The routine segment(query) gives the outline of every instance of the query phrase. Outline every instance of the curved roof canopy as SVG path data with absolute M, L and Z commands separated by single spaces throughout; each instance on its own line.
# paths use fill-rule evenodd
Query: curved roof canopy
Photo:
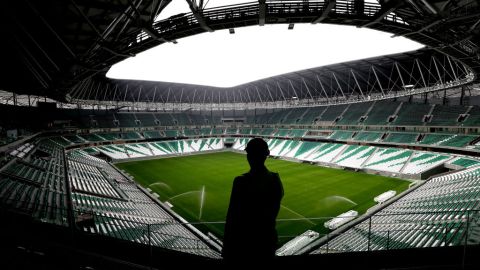
M 349 84 L 356 80 L 354 89 L 365 91 L 360 73 L 362 63 L 369 63 L 365 70 L 372 70 L 371 62 L 385 62 L 386 67 L 383 72 L 396 70 L 398 75 L 385 74 L 386 81 L 382 81 L 379 65 L 374 65 L 378 78 L 378 85 L 386 88 L 397 79 L 407 84 L 403 74 L 411 73 L 414 66 L 402 65 L 400 60 L 415 64 L 415 58 L 421 59 L 417 73 L 411 79 L 425 85 L 430 83 L 428 77 L 446 80 L 456 77 L 462 69 L 470 69 L 475 75 L 480 72 L 479 42 L 480 22 L 480 7 L 478 1 L 472 0 L 449 1 L 445 0 L 384 0 L 379 2 L 358 0 L 326 0 L 258 1 L 221 7 L 207 8 L 208 1 L 198 0 L 177 0 L 187 2 L 191 12 L 161 20 L 161 14 L 174 1 L 168 0 L 149 1 L 135 0 L 79 0 L 25 1 L 9 0 L 2 2 L 0 31 L 5 38 L 0 45 L 0 49 L 5 53 L 1 63 L 3 71 L 0 88 L 18 93 L 44 95 L 60 100 L 70 97 L 101 100 L 118 100 L 119 93 L 125 92 L 121 99 L 134 101 L 144 99 L 150 101 L 155 90 L 172 94 L 180 101 L 184 101 L 184 95 L 198 102 L 199 91 L 203 91 L 203 97 L 218 95 L 216 88 L 200 88 L 181 84 L 114 81 L 104 78 L 111 65 L 163 43 L 171 42 L 200 33 L 256 25 L 279 24 L 322 23 L 348 25 L 384 31 L 396 36 L 404 36 L 427 46 L 429 49 L 401 55 L 329 66 L 315 72 L 329 75 L 319 75 L 321 83 L 337 78 L 341 82 L 324 91 L 340 92 L 341 83 Z M 240 86 L 224 93 L 226 100 L 237 99 L 242 88 L 244 100 L 256 101 L 255 96 L 276 98 L 272 86 L 277 85 L 280 97 L 287 85 L 299 96 L 323 91 L 319 82 L 316 87 L 312 81 L 302 75 L 312 73 L 311 69 L 282 75 L 289 80 L 280 80 L 273 84 L 262 82 L 249 83 L 249 87 Z M 340 79 L 337 72 L 328 72 L 343 67 L 344 77 Z M 369 72 L 363 72 L 363 80 L 368 81 Z M 300 91 L 302 83 L 308 91 Z M 423 67 L 431 73 L 420 72 Z M 442 55 L 451 56 L 445 59 Z M 149 88 L 154 89 L 150 94 Z

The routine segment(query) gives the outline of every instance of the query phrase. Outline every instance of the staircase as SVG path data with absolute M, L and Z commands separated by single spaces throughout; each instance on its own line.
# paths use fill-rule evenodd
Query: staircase
M 393 114 L 394 115 L 398 115 L 398 114 L 400 110 L 403 105 L 403 102 L 401 102 L 398 106 Z
M 426 135 L 424 133 L 420 133 L 417 137 L 416 139 L 416 143 L 417 143 L 423 140 L 423 139 Z
M 348 104 L 347 106 L 342 113 L 338 116 L 337 115 L 337 119 L 341 120 L 343 117 L 343 116 L 348 109 L 350 108 L 351 104 Z
M 334 163 L 338 158 L 339 157 L 341 156 L 348 147 L 348 145 L 344 145 L 342 150 L 336 155 L 335 156 L 334 158 L 329 161 L 332 163 Z
M 423 123 L 423 126 L 427 126 L 425 125 L 432 120 L 434 116 L 432 114 L 434 109 L 436 105 L 437 104 L 432 104 L 432 106 L 427 114 L 427 115 L 431 115 L 432 116 L 429 121 L 427 121 Z
M 155 157 L 155 154 L 151 148 L 150 144 L 149 143 L 145 143 L 146 147 L 147 148 L 148 148 L 153 157 L 154 155 Z
M 363 168 L 370 160 L 375 154 L 378 150 L 380 148 L 376 147 L 375 146 L 375 150 L 372 153 L 360 166 L 360 168 Z
M 375 105 L 376 103 L 376 101 L 374 101 L 367 111 L 364 113 L 365 114 L 359 117 L 365 116 L 365 119 L 362 121 L 364 122 L 367 117 L 368 119 L 368 115 L 371 111 Z
M 399 173 L 403 173 L 404 170 L 409 163 L 413 156 L 414 156 L 415 152 L 416 151 L 412 151 L 412 152 L 402 167 L 399 171 Z
M 310 108 L 306 108 L 306 110 L 304 112 L 297 120 L 299 120 L 303 119 L 303 118 L 310 110 Z
M 292 109 L 290 109 L 288 113 L 283 117 L 280 119 L 280 123 L 284 123 L 285 119 L 287 119 L 289 116 L 294 110 Z
M 467 110 L 465 110 L 467 111 L 463 113 L 465 114 L 469 114 L 470 112 L 473 108 L 473 106 L 468 106 Z
M 315 117 L 320 120 L 321 120 L 321 119 L 323 115 L 328 109 L 330 106 L 326 106 L 326 107 L 318 117 Z

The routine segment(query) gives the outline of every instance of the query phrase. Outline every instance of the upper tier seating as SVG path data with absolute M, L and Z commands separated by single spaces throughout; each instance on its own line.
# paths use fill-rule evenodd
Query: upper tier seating
M 205 125 L 207 120 L 206 119 L 204 116 L 205 115 L 195 114 L 190 114 L 189 116 L 192 121 L 192 124 L 199 126 L 201 125 Z
M 339 105 L 335 106 L 329 106 L 323 113 L 318 121 L 323 122 L 332 122 L 336 120 L 343 112 L 347 107 L 349 105 Z
M 464 126 L 480 126 L 480 107 L 478 106 L 473 106 L 469 112 L 469 115 L 461 125 Z
M 387 100 L 387 101 L 377 101 L 371 110 L 368 114 L 366 119 L 363 122 L 364 125 L 384 125 L 388 124 L 388 120 L 389 116 L 393 115 L 397 109 L 400 104 L 400 102 L 396 102 Z
M 158 121 L 155 117 L 153 113 L 145 112 L 146 113 L 137 112 L 136 114 L 135 112 L 135 117 L 140 121 L 140 125 L 144 127 L 158 126 Z
M 187 125 L 191 125 L 192 124 L 190 119 L 187 114 L 183 113 L 176 113 L 171 115 L 174 119 L 175 124 L 181 126 Z
M 458 125 L 458 124 L 457 120 L 460 115 L 465 113 L 467 109 L 465 106 L 451 106 L 435 105 L 435 107 L 432 113 L 433 117 L 432 120 L 426 125 L 437 126 L 453 126 Z
M 305 114 L 308 114 L 309 110 L 309 108 L 293 108 L 295 109 L 290 109 L 290 111 L 288 115 L 284 118 L 283 123 L 288 124 L 297 124 L 302 120 L 302 116 Z
M 401 109 L 398 113 L 398 117 L 390 125 L 403 125 L 408 126 L 419 125 L 423 125 L 423 121 L 424 115 L 428 114 L 430 110 L 432 105 L 418 104 L 414 103 L 410 103 L 404 102 L 402 105 Z
M 317 119 L 327 108 L 327 106 L 322 106 L 320 107 L 312 107 L 308 109 L 308 110 L 303 116 L 297 123 L 298 124 L 308 125 L 312 125 L 315 119 Z
M 117 112 L 116 117 L 119 122 L 119 126 L 122 127 L 131 127 L 140 126 L 140 122 L 136 122 L 137 119 L 136 118 L 134 113 L 118 113 Z
M 174 120 L 170 114 L 168 113 L 155 113 L 154 115 L 157 120 L 159 121 L 160 125 L 165 126 L 174 126 Z
M 357 125 L 361 117 L 364 116 L 373 103 L 371 102 L 366 102 L 364 103 L 357 103 L 351 104 L 347 110 L 343 115 L 341 119 L 337 122 L 337 125 Z

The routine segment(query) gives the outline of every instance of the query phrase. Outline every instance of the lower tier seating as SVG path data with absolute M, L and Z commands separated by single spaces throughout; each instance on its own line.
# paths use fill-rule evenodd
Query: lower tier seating
M 468 169 L 432 178 L 421 186 L 375 214 L 370 218 L 360 223 L 334 238 L 327 243 L 312 252 L 312 254 L 331 252 L 344 252 L 410 248 L 417 247 L 433 247 L 462 245 L 465 241 L 478 244 L 477 236 L 467 230 L 477 230 L 473 221 L 479 218 L 480 180 L 480 168 L 476 166 Z
M 72 195 L 74 213 L 77 219 L 83 213 L 94 213 L 94 224 L 82 226 L 81 229 L 87 232 L 105 235 L 139 243 L 150 244 L 168 249 L 176 250 L 213 258 L 220 258 L 219 253 L 206 244 L 198 235 L 186 227 L 176 218 L 164 208 L 155 202 L 137 187 L 135 183 L 121 174 L 107 162 L 92 156 L 81 150 L 74 150 L 68 154 L 68 162 L 73 169 L 71 173 Z

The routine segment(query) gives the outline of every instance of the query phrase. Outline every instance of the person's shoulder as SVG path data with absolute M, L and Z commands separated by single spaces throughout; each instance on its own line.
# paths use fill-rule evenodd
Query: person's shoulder
M 282 185 L 280 177 L 278 173 L 276 172 L 269 172 L 269 177 L 273 183 L 280 185 Z
M 268 175 L 273 178 L 278 178 L 279 180 L 279 176 L 278 172 L 276 172 L 268 171 Z
M 244 179 L 248 178 L 248 173 L 245 173 L 241 175 L 235 177 L 234 182 L 240 182 L 244 181 Z

